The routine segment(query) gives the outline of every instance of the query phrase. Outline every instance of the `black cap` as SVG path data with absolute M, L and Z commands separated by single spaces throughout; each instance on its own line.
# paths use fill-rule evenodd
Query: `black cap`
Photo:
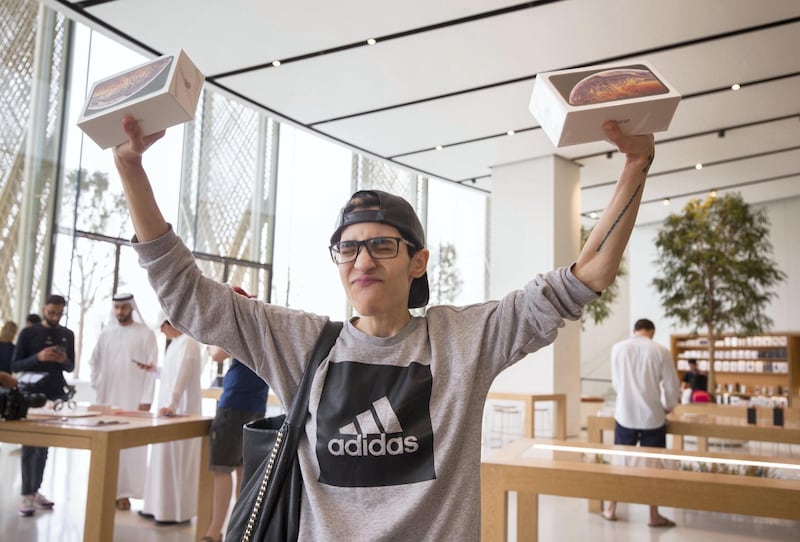
M 397 228 L 403 237 L 414 245 L 417 250 L 425 247 L 425 236 L 423 227 L 416 213 L 410 203 L 401 197 L 380 190 L 367 190 L 354 193 L 351 200 L 364 193 L 373 194 L 378 201 L 378 209 L 361 209 L 346 211 L 347 207 L 343 208 L 338 215 L 334 233 L 330 239 L 331 246 L 340 240 L 342 231 L 348 226 L 359 223 L 372 222 L 387 224 Z M 429 298 L 429 288 L 427 272 L 420 277 L 413 280 L 411 286 L 408 303 L 408 308 L 420 308 L 427 305 Z

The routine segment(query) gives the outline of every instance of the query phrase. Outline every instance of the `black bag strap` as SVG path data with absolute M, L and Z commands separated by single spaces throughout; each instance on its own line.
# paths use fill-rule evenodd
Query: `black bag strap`
M 311 356 L 301 379 L 297 392 L 287 413 L 286 423 L 291 426 L 303 426 L 308 412 L 308 406 L 312 382 L 318 367 L 329 353 L 337 339 L 343 326 L 343 322 L 329 320 L 325 324 L 315 344 Z

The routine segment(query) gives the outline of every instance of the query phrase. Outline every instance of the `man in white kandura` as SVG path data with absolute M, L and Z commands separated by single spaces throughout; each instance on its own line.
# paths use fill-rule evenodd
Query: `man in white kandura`
M 96 404 L 118 407 L 127 410 L 149 411 L 154 395 L 158 352 L 155 334 L 144 322 L 132 294 L 127 293 L 113 295 L 113 315 L 108 326 L 102 332 L 91 356 L 91 383 L 96 392 Z M 147 461 L 147 446 L 121 450 L 116 505 L 117 509 L 130 510 L 130 498 L 142 498 Z
M 156 444 L 152 446 L 145 484 L 143 507 L 139 514 L 163 525 L 188 522 L 196 514 L 199 485 L 198 475 L 200 464 L 201 441 L 200 437 Z M 201 379 L 202 363 L 200 344 L 172 326 L 167 319 L 161 323 L 161 331 L 169 341 L 161 368 L 159 393 L 157 405 L 159 416 L 169 416 L 193 414 L 200 414 L 202 409 Z

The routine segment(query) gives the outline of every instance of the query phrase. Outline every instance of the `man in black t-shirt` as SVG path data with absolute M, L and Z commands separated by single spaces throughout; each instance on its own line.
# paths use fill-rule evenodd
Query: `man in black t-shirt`
M 65 391 L 66 383 L 63 373 L 72 371 L 75 365 L 74 332 L 59 324 L 66 304 L 66 299 L 58 295 L 52 295 L 47 298 L 43 311 L 43 322 L 21 329 L 12 359 L 12 371 L 18 371 L 44 373 L 45 377 L 37 384 L 35 391 L 43 393 L 51 400 L 68 398 Z M 48 451 L 46 447 L 23 446 L 21 461 L 22 487 L 21 492 L 22 496 L 19 509 L 20 515 L 28 517 L 33 515 L 36 508 L 43 509 L 52 509 L 54 503 L 38 492 L 42 482 Z
M 688 359 L 689 369 L 682 377 L 681 386 L 681 390 L 691 389 L 690 402 L 707 402 L 708 400 L 707 393 L 701 393 L 704 397 L 701 401 L 696 400 L 697 392 L 707 392 L 708 380 L 706 375 L 699 371 L 697 361 L 696 359 Z

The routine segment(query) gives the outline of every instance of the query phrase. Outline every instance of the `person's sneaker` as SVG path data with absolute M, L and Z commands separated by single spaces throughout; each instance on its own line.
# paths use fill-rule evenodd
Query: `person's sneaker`
M 25 517 L 29 517 L 34 515 L 35 509 L 34 499 L 34 495 L 23 495 L 20 502 L 19 509 L 19 515 Z
M 51 509 L 54 507 L 54 503 L 48 499 L 42 494 L 37 492 L 33 498 L 33 503 L 36 508 L 43 509 Z

